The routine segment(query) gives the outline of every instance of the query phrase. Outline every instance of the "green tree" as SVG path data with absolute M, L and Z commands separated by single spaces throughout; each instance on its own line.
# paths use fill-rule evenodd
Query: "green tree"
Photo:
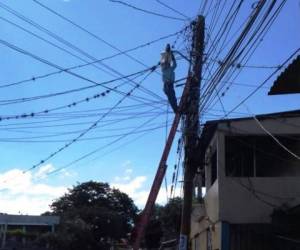
M 164 240 L 169 240 L 179 238 L 181 221 L 182 205 L 182 199 L 178 197 L 173 198 L 169 200 L 169 201 L 160 211 L 159 217 L 162 224 L 163 236 Z
M 153 212 L 146 229 L 144 240 L 145 247 L 150 248 L 148 249 L 154 248 L 158 248 L 162 241 L 166 241 L 175 239 L 179 239 L 181 219 L 182 203 L 182 199 L 178 197 L 170 199 L 166 205 L 162 206 L 156 204 Z
M 138 210 L 131 199 L 125 194 L 116 189 L 112 188 L 106 183 L 102 183 L 91 181 L 82 183 L 68 190 L 68 192 L 51 204 L 52 214 L 61 216 L 61 222 L 56 235 L 55 239 L 51 239 L 52 245 L 55 245 L 55 249 L 73 250 L 86 249 L 105 249 L 110 242 L 119 240 L 126 237 L 130 233 Z

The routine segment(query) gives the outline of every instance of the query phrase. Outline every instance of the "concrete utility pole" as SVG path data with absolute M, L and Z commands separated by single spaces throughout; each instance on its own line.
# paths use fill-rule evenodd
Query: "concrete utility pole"
M 197 21 L 193 23 L 193 39 L 191 55 L 191 81 L 188 99 L 186 105 L 186 114 L 184 130 L 184 144 L 185 153 L 184 162 L 184 195 L 181 226 L 180 237 L 179 250 L 185 250 L 189 249 L 189 238 L 191 222 L 191 216 L 193 193 L 193 179 L 199 163 L 195 160 L 197 151 L 199 131 L 199 110 L 200 90 L 203 58 L 204 46 L 204 33 L 205 21 L 203 16 L 198 16 Z

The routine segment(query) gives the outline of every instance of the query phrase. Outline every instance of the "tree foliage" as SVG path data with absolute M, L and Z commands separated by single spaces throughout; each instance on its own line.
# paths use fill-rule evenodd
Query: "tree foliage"
M 131 230 L 138 210 L 131 199 L 125 194 L 116 189 L 111 188 L 107 183 L 102 183 L 91 181 L 79 184 L 68 190 L 68 192 L 51 204 L 52 214 L 61 216 L 61 222 L 55 237 L 51 239 L 52 245 L 54 249 L 74 250 L 85 249 L 106 249 L 106 246 L 111 242 L 120 240 L 122 238 L 126 238 L 128 234 Z
M 170 199 L 168 203 L 164 206 L 156 205 L 147 227 L 145 235 L 145 246 L 148 248 L 157 248 L 160 246 L 161 242 L 180 238 L 179 237 L 180 231 L 181 217 L 182 203 L 182 199 L 178 197 Z

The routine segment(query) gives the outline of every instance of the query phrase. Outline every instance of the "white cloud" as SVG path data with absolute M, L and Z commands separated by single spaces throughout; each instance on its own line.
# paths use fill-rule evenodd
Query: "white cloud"
M 68 177 L 75 177 L 79 174 L 77 172 L 73 171 L 69 171 L 65 169 L 62 169 L 58 172 L 60 173 L 59 177 L 62 179 Z
M 128 180 L 127 180 L 123 177 L 124 178 L 116 177 L 114 179 L 114 183 L 111 183 L 111 186 L 118 189 L 123 192 L 129 195 L 129 197 L 133 199 L 135 203 L 139 208 L 143 208 L 144 207 L 148 197 L 150 190 L 146 184 L 147 178 L 146 176 L 139 176 L 132 178 L 132 177 Z M 156 203 L 164 205 L 167 201 L 167 195 L 166 190 L 164 186 L 162 186 L 157 197 L 156 202 Z M 176 187 L 175 192 L 175 196 L 180 196 L 180 187 Z M 168 186 L 168 197 L 170 194 L 170 186 Z M 152 185 L 152 180 L 150 180 Z M 126 174 L 126 169 L 125 172 Z
M 124 175 L 123 177 L 117 176 L 114 177 L 114 182 L 120 183 L 118 182 L 125 182 L 123 181 L 127 182 L 131 180 L 132 178 L 133 169 L 129 166 L 131 166 L 131 162 L 129 161 L 127 161 L 122 164 L 123 169 L 124 168 L 125 168 Z
M 146 177 L 144 176 L 138 176 L 131 180 L 126 182 L 123 181 L 118 183 L 112 183 L 111 186 L 118 189 L 123 192 L 129 195 L 134 201 L 136 205 L 140 206 L 144 204 L 145 204 L 147 197 L 147 192 L 141 189 L 143 185 L 146 180 Z
M 134 169 L 129 168 L 125 170 L 125 174 L 132 174 L 133 170 Z
M 49 164 L 40 168 L 39 171 L 34 174 L 30 172 L 24 172 L 19 169 L 13 169 L 3 173 L 0 173 L 0 193 L 1 191 L 0 200 L 0 212 L 5 213 L 16 214 L 20 213 L 25 214 L 39 214 L 48 210 L 49 210 L 49 204 L 51 204 L 52 200 L 57 198 L 64 194 L 67 190 L 67 187 L 61 186 L 53 186 L 40 183 L 47 173 L 54 170 L 54 167 Z M 38 182 L 38 177 L 41 179 Z
M 123 169 L 124 168 L 129 168 L 132 164 L 132 162 L 128 160 L 126 161 L 122 164 Z
M 35 178 L 40 179 L 44 179 L 48 176 L 46 175 L 51 172 L 55 169 L 53 165 L 51 164 L 46 164 L 48 165 L 41 166 L 38 170 L 34 175 Z

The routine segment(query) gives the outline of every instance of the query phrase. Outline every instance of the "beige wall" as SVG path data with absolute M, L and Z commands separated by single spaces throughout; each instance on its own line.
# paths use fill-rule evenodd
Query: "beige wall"
M 212 250 L 220 250 L 221 248 L 221 222 L 218 222 L 214 224 L 207 225 L 206 228 L 199 232 L 196 237 L 193 237 L 191 241 L 192 249 L 193 250 L 207 250 L 208 244 L 211 244 L 212 248 Z M 208 238 L 210 238 L 210 243 L 208 242 Z
M 219 219 L 219 183 L 217 179 L 212 186 L 208 189 L 204 198 L 204 202 L 207 216 L 210 221 L 213 222 L 217 222 Z
M 218 168 L 217 172 L 218 180 L 210 187 L 209 183 L 210 177 L 210 165 L 206 165 L 206 185 L 207 189 L 205 197 L 205 206 L 207 215 L 210 220 L 214 222 L 222 220 L 234 223 L 259 223 L 270 222 L 270 216 L 273 210 L 272 205 L 281 206 L 284 204 L 291 207 L 300 203 L 300 177 L 259 177 L 253 178 L 225 177 L 225 136 L 228 134 L 267 135 L 252 118 L 251 120 L 234 121 L 230 123 L 222 123 L 218 125 L 218 129 L 215 134 L 210 143 L 210 150 L 217 150 L 217 156 Z M 300 118 L 283 118 L 275 120 L 271 119 L 261 120 L 262 125 L 266 128 L 273 134 L 284 134 L 291 135 L 300 134 L 300 129 L 298 124 L 300 124 Z M 300 172 L 300 161 L 297 160 L 296 164 Z M 257 192 L 253 193 L 251 189 L 252 185 Z
M 232 223 L 269 223 L 271 220 L 271 215 L 273 211 L 273 205 L 277 207 L 283 206 L 292 207 L 300 204 L 300 177 L 282 177 L 260 178 L 249 178 L 229 177 L 225 177 L 222 187 L 220 190 L 220 219 Z M 255 193 L 250 192 L 254 189 Z M 250 189 L 252 185 L 253 189 Z

